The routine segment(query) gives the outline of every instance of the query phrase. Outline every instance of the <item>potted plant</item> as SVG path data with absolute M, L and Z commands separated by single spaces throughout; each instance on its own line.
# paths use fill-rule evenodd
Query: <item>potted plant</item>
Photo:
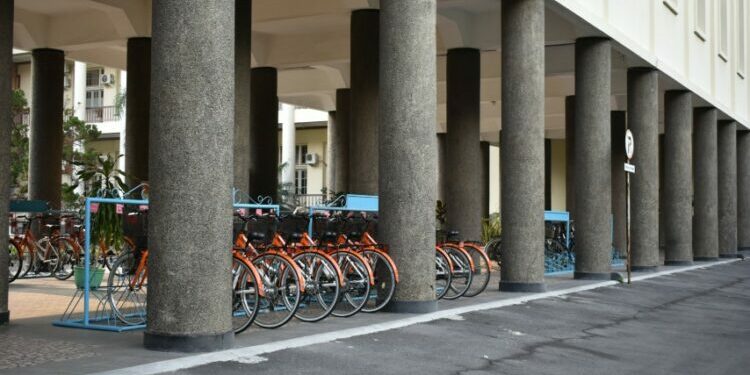
M 98 245 L 91 248 L 92 269 L 90 276 L 90 288 L 97 288 L 101 283 L 104 272 L 101 261 L 93 261 L 105 256 L 113 256 L 119 253 L 123 245 L 123 220 L 116 204 L 99 204 L 92 218 L 90 233 L 91 243 Z M 109 154 L 105 156 L 100 156 L 93 161 L 73 162 L 81 168 L 76 174 L 77 180 L 72 189 L 82 183 L 86 197 L 121 198 L 127 187 L 124 181 L 125 172 L 117 168 L 118 162 L 122 155 L 114 157 Z M 76 284 L 79 288 L 84 287 L 83 267 L 80 265 L 75 268 Z

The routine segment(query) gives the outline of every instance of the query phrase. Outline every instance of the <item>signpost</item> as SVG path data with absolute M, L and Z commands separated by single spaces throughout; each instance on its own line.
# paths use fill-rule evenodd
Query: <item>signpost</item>
M 634 138 L 632 132 L 627 128 L 625 135 L 625 154 L 627 160 L 624 165 L 624 169 L 626 173 L 626 227 L 626 236 L 627 260 L 626 264 L 627 270 L 627 283 L 631 285 L 631 229 L 630 194 L 630 175 L 635 173 L 635 165 L 631 164 L 630 162 L 634 154 Z

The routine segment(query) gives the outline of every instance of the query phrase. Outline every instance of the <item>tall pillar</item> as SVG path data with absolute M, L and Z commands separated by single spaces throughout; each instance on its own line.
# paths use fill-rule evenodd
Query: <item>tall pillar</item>
M 655 270 L 659 264 L 659 147 L 658 72 L 650 68 L 630 68 L 627 74 L 627 110 L 628 128 L 633 134 L 637 145 L 632 162 L 636 167 L 636 173 L 630 175 L 631 191 L 631 262 L 633 271 L 648 271 Z M 620 139 L 616 141 L 623 144 L 624 140 Z M 617 167 L 622 173 L 622 165 Z
M 0 243 L 4 244 L 8 243 L 8 231 L 4 229 L 8 227 L 8 215 L 11 179 L 11 172 L 10 168 L 11 162 L 10 144 L 12 126 L 11 109 L 11 91 L 12 79 L 10 73 L 14 65 L 12 59 L 13 35 L 14 0 L 0 1 L 0 72 L 4 72 L 0 76 L 0 98 L 0 117 L 0 229 Z M 8 288 L 9 254 L 4 251 L 0 251 L 0 326 L 9 321 Z
M 351 125 L 350 116 L 350 89 L 336 89 L 336 110 L 334 122 L 334 126 L 330 127 L 329 121 L 329 135 L 328 139 L 332 147 L 331 156 L 333 162 L 333 166 L 331 176 L 332 183 L 328 190 L 338 193 L 343 193 L 348 192 L 349 152 L 349 137 Z
M 750 185 L 750 132 L 744 130 L 737 133 L 737 230 L 738 250 L 750 250 L 750 191 L 747 190 Z
M 692 95 L 689 91 L 675 90 L 665 91 L 664 106 L 664 127 L 665 131 L 664 158 L 664 197 L 665 253 L 665 265 L 691 265 L 693 260 L 692 239 L 693 196 L 692 151 Z
M 575 202 L 575 151 L 575 96 L 566 96 L 565 101 L 565 132 L 566 154 L 566 209 L 569 213 L 571 220 L 574 220 Z
M 490 142 L 482 141 L 480 142 L 481 162 L 480 170 L 481 198 L 481 218 L 488 218 L 491 212 L 489 207 L 490 203 L 490 152 Z
M 260 196 L 270 196 L 274 201 L 278 201 L 278 167 L 279 163 L 278 142 L 278 109 L 277 86 L 277 69 L 270 67 L 252 68 L 251 75 L 250 140 L 248 149 L 250 157 L 248 194 L 254 199 Z
M 437 199 L 445 203 L 445 174 L 446 138 L 446 133 L 436 133 L 437 145 L 437 180 Z
M 390 247 L 392 256 L 399 268 L 401 280 L 389 307 L 390 311 L 416 313 L 436 311 L 434 251 L 435 227 L 436 171 L 434 165 L 437 156 L 435 137 L 436 99 L 436 0 L 380 0 L 382 35 L 380 42 L 381 57 L 379 72 L 381 78 L 379 111 L 381 115 L 380 128 L 379 159 L 380 210 L 379 234 Z
M 235 37 L 234 54 L 235 72 L 234 77 L 235 99 L 233 153 L 234 179 L 234 187 L 244 192 L 248 192 L 250 161 L 250 154 L 248 150 L 250 139 L 250 104 L 251 40 L 252 18 L 252 0 L 235 0 L 235 28 L 234 33 Z
M 125 168 L 127 172 L 130 185 L 136 185 L 143 181 L 149 181 L 149 161 L 151 88 L 151 38 L 147 37 L 128 38 L 127 51 L 127 88 L 125 138 Z
M 378 195 L 378 120 L 379 76 L 378 72 L 379 62 L 379 11 L 375 9 L 361 9 L 351 12 L 351 62 L 350 66 L 351 86 L 351 115 L 349 138 L 349 192 L 359 194 Z
M 480 53 L 478 49 L 466 48 L 448 49 L 446 82 L 447 90 L 447 124 L 444 178 L 447 229 L 459 231 L 461 238 L 471 240 L 481 240 L 482 225 L 481 221 L 483 212 L 481 196 L 482 192 L 481 170 L 482 160 L 480 145 Z
M 726 258 L 736 257 L 737 248 L 737 151 L 736 147 L 737 123 L 731 120 L 719 120 L 718 133 L 718 197 L 719 207 L 718 211 L 719 223 L 719 257 Z
M 712 261 L 718 258 L 719 243 L 718 230 L 718 174 L 717 169 L 718 165 L 717 140 L 717 109 L 710 107 L 694 108 L 693 122 L 694 126 L 693 141 L 694 194 L 693 241 L 694 261 Z
M 32 85 L 33 89 L 31 115 L 31 124 L 29 136 L 29 170 L 28 193 L 29 199 L 48 201 L 51 207 L 59 209 L 61 204 L 62 152 L 63 134 L 62 123 L 63 109 L 64 51 L 44 48 L 32 50 Z
M 336 111 L 328 111 L 327 132 L 326 154 L 325 187 L 327 190 L 328 194 L 335 192 L 336 166 L 337 161 L 334 154 L 338 145 L 333 143 L 336 136 Z
M 234 2 L 229 0 L 207 2 L 200 0 L 161 0 L 153 3 L 152 99 L 151 130 L 150 158 L 151 186 L 149 232 L 160 234 L 150 239 L 149 278 L 147 301 L 148 326 L 144 336 L 144 347 L 154 350 L 194 352 L 232 348 L 234 340 L 231 318 L 232 292 L 230 282 L 231 255 L 226 246 L 232 241 L 230 228 L 232 224 L 231 189 L 233 181 L 232 150 L 225 145 L 233 139 L 234 103 Z
M 281 110 L 282 136 L 282 164 L 281 179 L 282 189 L 294 192 L 295 171 L 296 163 L 296 142 L 295 107 L 285 103 L 281 103 Z
M 86 121 L 86 84 L 87 66 L 85 62 L 74 61 L 73 84 L 73 104 L 74 116 L 75 116 L 82 121 Z
M 501 197 L 503 237 L 503 268 L 499 287 L 501 291 L 540 292 L 545 291 L 543 243 L 544 239 L 544 98 L 544 19 L 545 12 L 543 0 L 502 1 L 501 43 L 502 47 L 501 73 L 502 134 L 501 139 Z
M 577 279 L 609 279 L 611 266 L 611 133 L 610 120 L 611 68 L 611 49 L 609 40 L 605 38 L 577 38 L 575 48 L 575 152 L 576 183 L 575 190 L 576 250 L 575 272 L 573 276 Z
M 626 202 L 627 198 L 626 193 L 626 181 L 623 163 L 626 159 L 625 154 L 625 147 L 626 111 L 611 111 L 611 142 L 612 146 L 611 167 L 611 174 L 612 234 L 612 247 L 618 251 L 622 255 L 626 254 L 626 228 Z

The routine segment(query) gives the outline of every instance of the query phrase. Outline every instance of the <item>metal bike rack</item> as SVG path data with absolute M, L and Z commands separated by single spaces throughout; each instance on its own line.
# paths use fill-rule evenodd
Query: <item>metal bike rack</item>
M 379 200 L 378 196 L 364 195 L 348 194 L 338 198 L 327 205 L 315 206 L 309 207 L 309 215 L 308 232 L 312 237 L 313 233 L 313 215 L 315 211 L 338 211 L 371 212 L 378 212 L 379 204 Z M 345 204 L 342 206 L 336 206 L 341 203 Z

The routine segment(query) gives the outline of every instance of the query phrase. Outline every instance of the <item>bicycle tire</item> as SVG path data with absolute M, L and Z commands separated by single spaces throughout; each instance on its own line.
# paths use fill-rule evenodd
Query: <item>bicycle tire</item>
M 332 314 L 337 317 L 350 317 L 362 310 L 366 303 L 370 292 L 371 282 L 370 276 L 372 272 L 367 261 L 358 254 L 348 250 L 337 250 L 330 255 L 337 260 L 340 269 L 344 278 L 344 291 L 341 295 Z
M 263 285 L 264 297 L 259 299 L 258 310 L 254 323 L 263 328 L 271 329 L 281 327 L 293 318 L 300 303 L 301 291 L 299 287 L 300 282 L 296 266 L 280 255 L 266 253 L 254 258 L 252 263 L 256 268 L 260 275 Z
M 258 285 L 253 270 L 251 269 L 252 265 L 233 257 L 232 270 L 232 288 L 233 292 L 232 305 L 232 320 L 234 333 L 238 334 L 244 331 L 253 323 L 258 312 L 259 295 L 258 290 Z
M 473 263 L 471 260 L 471 256 L 461 247 L 451 244 L 446 244 L 442 246 L 443 249 L 451 259 L 452 267 L 451 283 L 446 293 L 442 298 L 449 300 L 454 300 L 464 295 L 468 290 L 470 288 L 473 277 Z
M 9 243 L 9 280 L 9 284 L 16 280 L 19 276 L 23 267 L 23 257 L 19 254 L 19 250 L 16 244 L 11 240 Z
M 368 313 L 376 312 L 384 308 L 390 301 L 395 293 L 396 283 L 396 275 L 395 266 L 389 258 L 387 254 L 372 250 L 365 249 L 361 252 L 364 258 L 368 261 L 371 268 L 375 279 L 374 284 L 370 291 L 367 302 L 361 311 Z
M 446 294 L 451 283 L 452 275 L 451 269 L 452 269 L 451 261 L 442 249 L 436 248 L 435 252 L 436 256 L 435 260 L 436 264 L 436 280 L 435 285 L 436 299 L 442 299 Z
M 23 278 L 27 276 L 31 269 L 33 265 L 35 258 L 34 252 L 29 249 L 27 244 L 24 239 L 20 241 L 14 241 L 18 249 L 22 254 L 22 268 L 18 278 Z
M 134 282 L 135 288 L 130 286 L 133 279 L 138 280 L 143 276 L 145 279 L 146 268 L 142 269 L 140 273 L 136 274 L 138 266 L 133 252 L 122 254 L 113 265 L 113 270 L 109 274 L 107 285 L 107 297 L 113 313 L 118 320 L 127 325 L 137 325 L 146 323 L 146 312 L 147 282 Z
M 329 316 L 333 311 L 340 295 L 341 280 L 339 278 L 340 271 L 337 266 L 332 260 L 312 251 L 303 251 L 293 257 L 293 258 L 302 271 L 305 281 L 305 288 L 300 298 L 300 306 L 295 313 L 295 317 L 300 320 L 306 322 L 317 322 Z M 327 292 L 323 296 L 323 291 Z
M 476 296 L 484 291 L 488 285 L 491 277 L 491 266 L 489 258 L 485 252 L 479 247 L 473 244 L 465 244 L 464 248 L 470 255 L 474 263 L 474 269 L 472 281 L 470 287 L 464 295 L 464 297 L 472 297 Z
M 74 274 L 74 267 L 80 264 L 80 258 L 68 241 L 65 239 L 60 237 L 56 237 L 51 240 L 51 244 L 57 244 L 57 250 L 60 257 L 59 265 L 53 275 L 57 280 L 67 280 Z

